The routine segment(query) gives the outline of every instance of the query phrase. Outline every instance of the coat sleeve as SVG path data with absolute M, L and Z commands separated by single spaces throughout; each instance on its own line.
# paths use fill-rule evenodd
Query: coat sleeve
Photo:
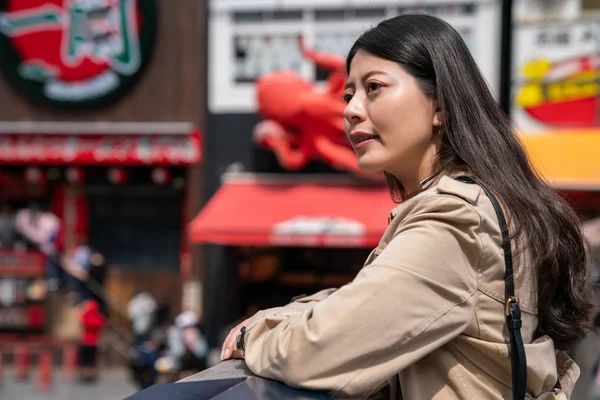
M 282 381 L 291 386 L 316 390 L 327 390 L 341 396 L 354 396 L 377 388 L 386 380 L 458 335 L 465 329 L 473 314 L 477 281 L 477 270 L 483 247 L 479 234 L 480 216 L 470 204 L 454 196 L 441 195 L 425 199 L 399 226 L 392 241 L 374 261 L 362 269 L 353 281 L 307 309 L 294 313 L 271 313 L 258 316 L 248 324 L 245 340 L 245 360 L 250 370 L 260 376 Z
M 324 300 L 337 290 L 336 288 L 332 288 L 323 290 L 308 296 L 303 295 L 297 298 L 295 298 L 287 305 L 264 310 L 260 311 L 253 316 L 248 323 L 247 328 L 248 329 L 254 325 L 266 319 L 276 316 L 280 317 L 293 315 L 301 313 L 308 309 L 312 308 L 316 303 Z

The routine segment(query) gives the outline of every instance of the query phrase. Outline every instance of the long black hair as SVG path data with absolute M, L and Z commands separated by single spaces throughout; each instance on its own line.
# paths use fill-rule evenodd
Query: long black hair
M 520 237 L 519 243 L 525 243 L 531 257 L 529 266 L 536 269 L 538 285 L 539 324 L 536 335 L 546 334 L 553 339 L 558 349 L 566 349 L 584 337 L 588 329 L 593 308 L 586 279 L 587 251 L 578 218 L 571 207 L 539 177 L 530 164 L 523 148 L 513 131 L 508 117 L 499 107 L 460 34 L 443 20 L 428 15 L 406 14 L 382 22 L 360 36 L 349 52 L 346 64 L 348 72 L 353 58 L 359 50 L 397 63 L 416 79 L 424 93 L 438 101 L 439 109 L 445 117 L 440 130 L 441 144 L 434 166 L 437 172 L 467 171 L 484 183 L 500 198 L 515 230 L 513 238 Z M 386 173 L 393 199 L 401 201 L 405 193 L 400 181 Z

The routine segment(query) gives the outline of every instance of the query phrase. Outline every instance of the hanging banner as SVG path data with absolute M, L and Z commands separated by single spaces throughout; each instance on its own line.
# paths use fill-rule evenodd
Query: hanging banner
M 13 164 L 70 164 L 93 165 L 192 165 L 201 162 L 201 141 L 199 132 L 186 135 L 75 135 L 0 135 L 0 163 Z

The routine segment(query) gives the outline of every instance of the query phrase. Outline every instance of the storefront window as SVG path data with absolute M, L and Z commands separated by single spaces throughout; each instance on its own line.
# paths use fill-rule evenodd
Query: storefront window
M 238 267 L 241 286 L 241 297 L 243 305 L 256 307 L 260 309 L 278 306 L 289 302 L 291 298 L 303 294 L 311 294 L 323 289 L 342 286 L 350 282 L 356 275 L 362 267 L 371 250 L 360 248 L 346 248 L 342 249 L 328 248 L 306 248 L 294 247 L 262 248 L 255 247 L 239 249 L 239 263 Z
M 109 264 L 125 269 L 136 270 L 178 270 L 182 216 L 182 192 L 170 188 L 139 185 L 139 186 L 128 185 L 121 187 L 104 185 L 91 187 L 88 191 L 90 210 L 90 243 L 104 253 Z

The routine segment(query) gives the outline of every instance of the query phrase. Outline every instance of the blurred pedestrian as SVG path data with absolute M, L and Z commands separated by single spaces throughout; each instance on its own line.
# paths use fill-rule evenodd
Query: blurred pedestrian
M 77 294 L 76 304 L 78 304 L 90 298 L 91 298 L 90 290 L 85 284 L 85 280 L 87 279 L 90 265 L 91 249 L 88 244 L 87 236 L 82 236 L 77 239 L 78 243 L 74 250 L 67 253 L 61 260 L 63 268 L 67 273 L 68 286 Z
M 197 315 L 191 311 L 184 311 L 175 319 L 175 325 L 181 333 L 180 336 L 185 349 L 181 359 L 181 369 L 187 371 L 198 372 L 206 368 L 206 359 L 208 351 L 208 346 L 206 340 L 201 331 Z
M 81 318 L 82 330 L 82 335 L 79 352 L 80 358 L 80 379 L 84 382 L 91 382 L 97 380 L 97 361 L 98 345 L 101 332 L 106 323 L 106 318 L 99 310 L 99 305 L 94 299 L 89 299 L 84 302 Z
M 71 279 L 71 284 L 74 288 L 77 296 L 75 303 L 79 304 L 84 301 L 89 299 L 93 299 L 99 304 L 100 310 L 105 316 L 108 316 L 106 305 L 106 295 L 104 285 L 107 274 L 106 260 L 102 254 L 86 245 L 86 249 L 81 251 L 86 255 L 80 253 L 79 256 L 75 253 L 61 258 L 61 264 L 66 273 Z
M 137 354 L 130 362 L 130 367 L 134 380 L 137 384 L 140 390 L 146 389 L 156 383 L 158 375 L 156 364 L 164 348 L 163 337 L 162 333 L 158 331 L 154 331 L 146 341 L 140 345 L 136 346 Z
M 177 372 L 183 375 L 187 375 L 201 371 L 206 368 L 206 364 L 208 351 L 208 344 L 200 329 L 198 317 L 194 312 L 188 310 L 183 312 L 176 317 L 174 325 L 170 326 L 167 331 L 167 347 L 165 356 L 157 361 L 157 368 L 162 372 Z
M 15 222 L 16 229 L 30 242 L 47 257 L 47 282 L 49 291 L 55 291 L 61 286 L 63 273 L 60 267 L 59 260 L 58 244 L 61 225 L 60 219 L 54 214 L 47 211 L 43 211 L 36 205 L 32 205 L 30 208 L 22 209 L 16 213 Z
M 155 298 L 149 292 L 136 292 L 128 304 L 128 315 L 132 323 L 132 326 L 135 337 L 135 345 L 138 346 L 148 340 L 154 321 L 155 313 L 157 306 Z
M 106 260 L 103 254 L 93 248 L 89 259 L 88 276 L 86 283 L 88 287 L 90 297 L 98 302 L 100 311 L 103 314 L 108 317 L 105 287 L 105 283 L 108 272 L 108 268 Z

